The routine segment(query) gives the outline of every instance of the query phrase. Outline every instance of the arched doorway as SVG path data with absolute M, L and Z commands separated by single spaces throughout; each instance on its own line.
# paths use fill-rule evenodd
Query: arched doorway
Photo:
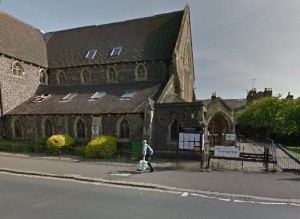
M 223 114 L 219 113 L 216 113 L 210 121 L 208 125 L 208 138 L 210 147 L 214 147 L 216 145 L 221 145 L 224 143 L 225 139 L 225 134 L 229 132 L 230 124 L 229 125 L 230 122 L 225 118 Z
M 208 138 L 210 143 L 210 147 L 214 147 L 216 145 L 221 145 L 222 141 L 221 125 L 220 124 L 218 121 L 211 121 L 208 127 Z

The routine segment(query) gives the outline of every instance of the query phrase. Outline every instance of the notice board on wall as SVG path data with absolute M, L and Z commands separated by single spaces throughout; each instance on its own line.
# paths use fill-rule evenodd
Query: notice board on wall
M 203 148 L 202 145 L 202 134 L 203 136 L 202 129 L 200 128 L 180 128 L 179 133 L 178 141 L 178 145 L 179 149 L 184 150 L 195 150 L 195 149 L 199 150 L 199 148 Z

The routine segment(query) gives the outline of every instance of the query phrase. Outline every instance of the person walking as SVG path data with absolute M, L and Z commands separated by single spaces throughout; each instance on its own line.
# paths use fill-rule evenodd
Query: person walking
M 148 163 L 149 168 L 150 166 L 150 172 L 154 172 L 155 171 L 151 163 L 150 164 L 151 158 L 151 157 L 153 154 L 153 150 L 149 144 L 148 145 L 146 140 L 143 140 L 143 160 L 146 160 Z

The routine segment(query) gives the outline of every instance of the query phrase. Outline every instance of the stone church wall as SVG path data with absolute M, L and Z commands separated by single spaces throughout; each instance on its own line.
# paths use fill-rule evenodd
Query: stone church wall
M 131 82 L 135 81 L 135 70 L 138 63 L 121 63 L 117 64 L 111 65 L 92 66 L 86 67 L 89 71 L 91 76 L 90 85 L 94 85 L 103 84 L 107 83 L 107 71 L 110 66 L 116 69 L 118 75 L 117 79 L 118 83 Z M 146 67 L 147 73 L 147 81 L 163 81 L 167 79 L 168 75 L 168 64 L 164 62 L 156 61 L 158 62 L 141 62 Z M 59 70 L 63 71 L 66 77 L 66 84 L 71 85 L 81 85 L 81 73 L 82 67 L 75 67 L 73 68 L 50 70 L 49 77 L 49 81 L 51 85 L 58 85 L 57 78 L 57 74 Z
M 176 120 L 180 123 L 181 127 L 199 127 L 203 122 L 203 108 L 201 103 L 175 103 L 171 104 L 155 104 L 155 112 L 153 120 L 153 124 L 152 135 L 151 143 L 156 150 L 161 150 L 172 151 L 176 150 L 177 146 L 177 141 L 172 142 L 170 138 L 171 133 L 170 132 L 172 123 Z

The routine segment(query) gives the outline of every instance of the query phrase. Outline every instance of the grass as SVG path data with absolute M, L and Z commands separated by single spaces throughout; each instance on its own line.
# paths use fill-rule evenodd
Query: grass
M 292 147 L 287 147 L 288 151 L 292 154 L 297 157 L 300 157 L 300 146 L 290 146 Z

